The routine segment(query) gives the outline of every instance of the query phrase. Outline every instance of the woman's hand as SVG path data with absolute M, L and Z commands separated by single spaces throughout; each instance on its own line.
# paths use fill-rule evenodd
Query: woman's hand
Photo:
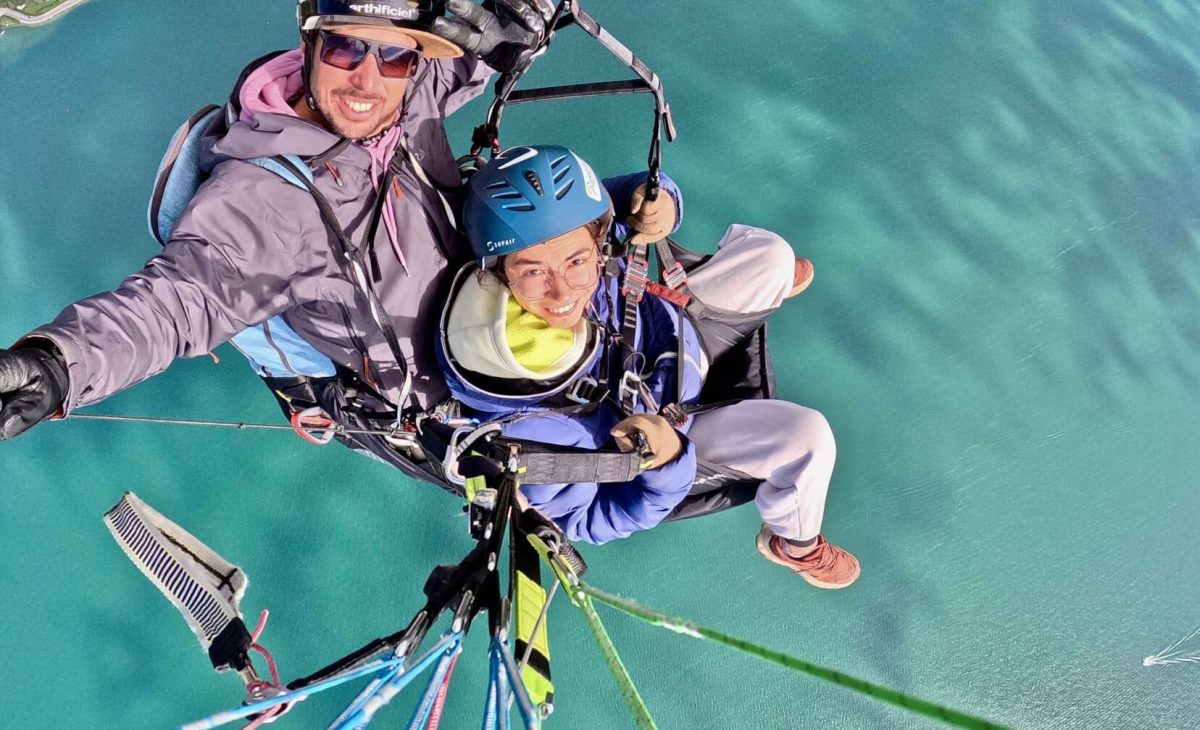
M 631 199 L 630 209 L 632 214 L 625 221 L 635 232 L 628 241 L 632 244 L 652 243 L 666 238 L 674 229 L 677 221 L 675 203 L 671 196 L 661 190 L 655 200 L 646 200 L 647 184 L 642 184 L 636 188 Z
M 678 458 L 683 449 L 681 438 L 673 426 L 662 416 L 655 414 L 637 414 L 626 418 L 613 427 L 610 433 L 621 450 L 627 452 L 635 450 L 635 433 L 641 432 L 645 437 L 648 448 L 652 455 L 652 468 L 662 467 Z

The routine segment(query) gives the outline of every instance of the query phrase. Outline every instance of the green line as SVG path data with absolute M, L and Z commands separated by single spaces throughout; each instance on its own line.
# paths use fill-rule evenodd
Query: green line
M 602 653 L 610 671 L 640 730 L 657 730 L 657 726 L 634 683 L 601 621 L 590 598 L 585 595 L 579 597 L 577 604 L 584 615 Z
M 698 625 L 686 620 L 669 616 L 581 583 L 574 587 L 584 600 L 589 597 L 656 626 L 697 638 L 707 638 L 739 651 L 834 683 L 880 700 L 958 727 L 976 730 L 1008 730 L 1004 726 L 844 674 Z

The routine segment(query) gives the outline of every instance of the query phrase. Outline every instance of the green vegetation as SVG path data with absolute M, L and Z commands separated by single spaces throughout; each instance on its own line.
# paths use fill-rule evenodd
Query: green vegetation
M 0 8 L 6 8 L 18 11 L 28 15 L 34 16 L 42 14 L 68 1 L 69 0 L 0 0 Z
M 69 6 L 61 9 L 64 11 L 75 5 L 80 4 L 84 0 L 0 0 L 0 13 L 11 11 L 36 19 L 53 12 L 61 6 Z M 0 27 L 6 27 L 14 24 L 18 25 L 24 22 L 35 23 L 18 16 L 6 14 L 0 18 Z M 45 18 L 46 22 L 52 18 Z

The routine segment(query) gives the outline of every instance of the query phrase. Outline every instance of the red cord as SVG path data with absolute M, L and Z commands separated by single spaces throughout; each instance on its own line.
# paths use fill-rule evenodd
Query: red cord
M 444 679 L 436 697 L 430 716 L 428 726 L 428 730 L 437 730 L 441 718 L 450 681 L 453 672 L 459 655 L 457 653 L 452 659 Z
M 260 654 L 267 663 L 271 678 L 270 682 L 262 680 L 247 685 L 248 693 L 253 694 L 264 689 L 283 690 L 275 661 L 267 649 L 258 643 L 258 639 L 265 629 L 269 616 L 269 611 L 264 608 L 261 613 L 258 624 L 252 633 L 249 648 Z M 246 726 L 243 730 L 253 730 L 270 723 L 290 710 L 293 703 L 286 703 L 264 711 L 252 722 Z

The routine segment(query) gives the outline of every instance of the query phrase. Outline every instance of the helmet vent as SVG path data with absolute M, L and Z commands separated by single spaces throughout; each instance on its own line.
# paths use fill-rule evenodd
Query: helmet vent
M 568 179 L 564 185 L 562 184 L 564 179 L 571 173 L 572 167 L 569 163 L 570 156 L 563 155 L 558 157 L 551 161 L 550 166 L 552 171 L 555 190 L 555 199 L 562 200 L 572 188 L 574 183 L 574 178 Z
M 523 174 L 524 177 L 534 189 L 539 196 L 544 196 L 545 194 L 539 177 L 534 170 L 525 170 Z
M 488 185 L 487 189 L 491 191 L 490 199 L 498 202 L 503 209 L 523 211 L 534 210 L 526 195 L 512 186 L 506 181 L 502 180 Z

